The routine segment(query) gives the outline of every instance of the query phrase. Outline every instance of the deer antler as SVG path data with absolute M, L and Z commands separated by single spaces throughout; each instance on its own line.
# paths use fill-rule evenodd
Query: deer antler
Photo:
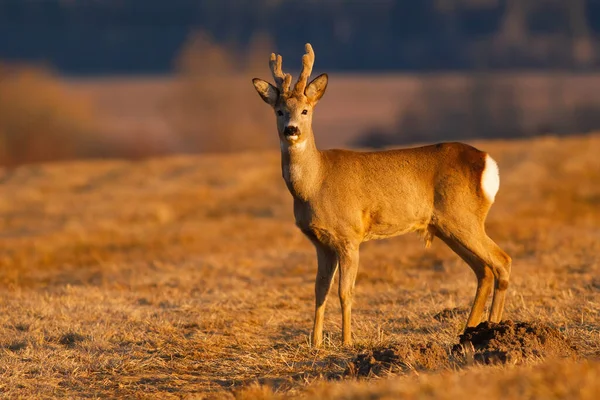
M 315 59 L 315 55 L 311 45 L 308 42 L 305 47 L 306 54 L 302 58 L 302 70 L 294 89 L 294 94 L 303 94 L 308 82 L 308 80 L 311 74 Z
M 269 64 L 277 87 L 280 90 L 281 94 L 286 93 L 289 91 L 291 84 L 291 80 L 292 78 L 290 74 L 284 74 L 282 70 L 282 59 L 281 55 L 277 55 L 273 52 L 271 55 Z

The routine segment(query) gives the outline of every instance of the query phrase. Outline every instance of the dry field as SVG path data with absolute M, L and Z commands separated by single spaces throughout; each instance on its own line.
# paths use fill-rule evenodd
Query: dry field
M 595 398 L 600 389 L 600 134 L 559 139 L 548 137 L 525 141 L 478 142 L 474 145 L 491 152 L 500 165 L 502 185 L 487 224 L 489 234 L 513 257 L 513 272 L 505 314 L 506 319 L 541 323 L 554 328 L 578 349 L 570 358 L 555 359 L 542 351 L 501 365 L 480 365 L 469 351 L 452 355 L 449 350 L 456 344 L 475 290 L 475 279 L 470 269 L 438 240 L 427 250 L 415 235 L 363 244 L 354 307 L 355 348 L 340 348 L 340 316 L 336 290 L 331 293 L 326 320 L 326 344 L 318 351 L 308 346 L 313 310 L 313 280 L 316 270 L 313 248 L 293 225 L 290 197 L 281 178 L 278 152 L 158 158 L 134 162 L 120 161 L 75 162 L 25 166 L 0 173 L 0 396 L 8 398 L 88 397 L 193 398 L 215 397 L 260 398 L 303 396 L 314 398 L 544 398 Z M 419 363 L 408 359 L 357 379 L 349 367 L 358 354 L 392 348 L 406 351 L 430 342 L 443 350 L 437 363 Z

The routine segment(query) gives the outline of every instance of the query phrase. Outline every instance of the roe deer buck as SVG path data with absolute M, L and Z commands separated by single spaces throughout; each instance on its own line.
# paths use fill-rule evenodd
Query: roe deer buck
M 282 57 L 271 53 L 270 66 L 277 86 L 256 78 L 252 81 L 260 97 L 274 109 L 281 146 L 283 178 L 293 198 L 296 224 L 316 247 L 318 268 L 315 285 L 316 304 L 312 340 L 313 346 L 321 346 L 325 305 L 334 275 L 339 265 L 339 294 L 342 311 L 342 336 L 344 345 L 351 345 L 351 308 L 359 257 L 359 245 L 366 240 L 385 238 L 416 231 L 422 233 L 428 246 L 435 235 L 439 237 L 473 269 L 478 281 L 474 302 L 466 324 L 468 328 L 479 323 L 495 278 L 494 293 L 489 319 L 498 323 L 502 315 L 512 259 L 485 234 L 484 222 L 499 187 L 498 165 L 488 154 L 463 143 L 443 143 L 416 148 L 371 152 L 359 152 L 343 150 L 317 150 L 312 129 L 312 112 L 327 88 L 328 76 L 324 73 L 308 83 L 314 61 L 314 53 L 310 44 L 306 44 L 306 53 L 302 59 L 302 70 L 295 86 L 291 89 L 291 75 L 281 72 Z

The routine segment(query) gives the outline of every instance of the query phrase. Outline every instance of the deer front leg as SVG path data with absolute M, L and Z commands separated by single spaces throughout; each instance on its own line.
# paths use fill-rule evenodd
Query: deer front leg
M 338 262 L 335 252 L 320 243 L 315 243 L 317 253 L 318 269 L 315 284 L 315 311 L 314 324 L 311 343 L 315 347 L 320 347 L 322 343 L 323 327 L 323 323 L 326 303 L 328 294 L 330 290 L 334 275 L 337 269 Z
M 358 247 L 350 247 L 340 251 L 339 257 L 340 270 L 339 283 L 339 294 L 342 311 L 342 341 L 344 346 L 349 346 L 352 344 L 351 331 L 351 312 L 355 281 L 357 273 L 359 256 Z

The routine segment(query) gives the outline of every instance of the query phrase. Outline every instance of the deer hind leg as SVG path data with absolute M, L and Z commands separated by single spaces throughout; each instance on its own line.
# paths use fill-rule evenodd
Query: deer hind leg
M 473 327 L 478 325 L 481 321 L 487 299 L 490 294 L 494 280 L 494 276 L 491 269 L 487 266 L 477 257 L 470 251 L 455 240 L 438 233 L 435 234 L 443 241 L 470 266 L 477 278 L 477 287 L 475 297 L 473 303 L 467 322 L 466 327 Z
M 332 285 L 333 279 L 338 266 L 338 261 L 335 252 L 329 248 L 317 242 L 315 244 L 317 253 L 318 269 L 315 284 L 315 310 L 314 325 L 312 335 L 312 345 L 318 348 L 322 344 L 324 316 L 327 298 L 329 292 Z
M 490 267 L 495 279 L 494 289 L 494 293 L 490 315 L 490 322 L 499 322 L 502 316 L 506 292 L 509 282 L 511 267 L 511 258 L 491 239 L 486 234 L 482 223 L 478 221 L 470 221 L 473 223 L 468 223 L 468 221 L 462 221 L 462 223 L 442 224 L 438 227 L 445 236 L 454 240 L 467 249 L 484 264 Z
M 347 246 L 338 252 L 340 273 L 339 278 L 339 295 L 342 312 L 342 339 L 343 345 L 348 346 L 352 345 L 351 330 L 351 311 L 356 277 L 358 269 L 359 254 L 358 250 L 358 246 Z
M 508 286 L 511 268 L 511 260 L 509 256 L 504 253 L 505 256 L 508 261 L 505 264 L 505 269 L 500 271 L 499 277 L 496 278 L 495 283 L 494 292 L 490 314 L 490 321 L 495 322 L 500 322 L 503 314 L 506 292 Z

